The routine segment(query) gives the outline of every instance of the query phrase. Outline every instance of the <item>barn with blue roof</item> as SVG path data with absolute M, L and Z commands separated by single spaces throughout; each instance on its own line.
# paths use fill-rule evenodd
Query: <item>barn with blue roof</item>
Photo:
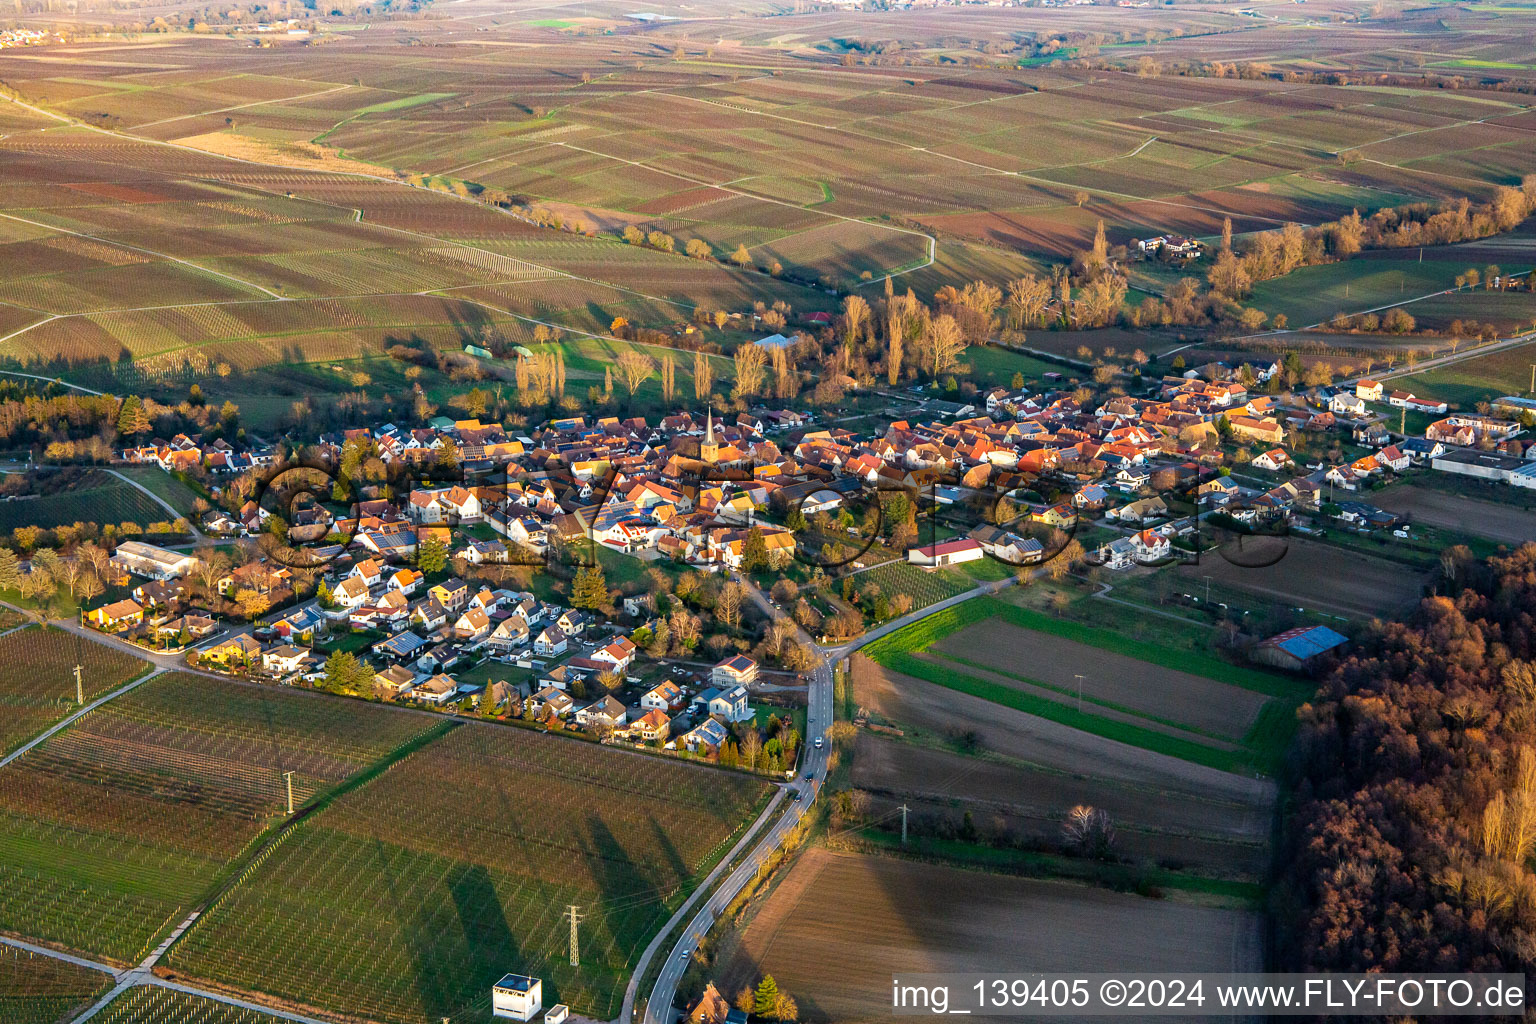
M 1311 668 L 1321 656 L 1340 647 L 1348 642 L 1348 638 L 1327 626 L 1310 626 L 1290 629 L 1265 640 L 1255 647 L 1252 654 L 1254 660 L 1281 668 L 1297 671 L 1305 671 Z

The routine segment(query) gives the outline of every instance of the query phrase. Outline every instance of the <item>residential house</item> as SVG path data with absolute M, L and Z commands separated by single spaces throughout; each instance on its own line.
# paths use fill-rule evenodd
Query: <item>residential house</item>
M 748 691 L 744 685 L 734 685 L 727 689 L 716 691 L 708 700 L 707 707 L 710 714 L 731 723 L 753 720 L 755 714 L 750 707 Z
M 702 723 L 685 734 L 682 739 L 684 747 L 689 751 L 711 757 L 716 756 L 721 748 L 729 738 L 729 734 L 722 723 L 714 718 L 706 718 Z
M 299 671 L 312 657 L 309 651 L 290 645 L 282 645 L 264 651 L 261 656 L 261 666 L 263 671 L 273 676 L 289 676 Z
M 103 631 L 115 632 L 133 628 L 141 624 L 144 616 L 144 608 L 135 601 L 126 599 L 99 607 L 87 613 L 86 620 Z
M 456 620 L 453 627 L 454 635 L 460 639 L 472 641 L 480 639 L 488 635 L 492 629 L 489 618 L 485 611 L 479 608 L 471 607 Z
M 683 694 L 681 688 L 674 682 L 667 680 L 658 684 L 644 694 L 639 701 L 640 706 L 647 709 L 662 711 L 670 711 L 682 705 L 683 701 Z
M 642 717 L 631 723 L 626 731 L 631 738 L 641 742 L 665 743 L 670 733 L 670 717 L 660 709 L 653 709 L 646 712 Z
M 711 682 L 718 687 L 749 687 L 756 681 L 759 667 L 755 660 L 744 654 L 737 654 L 723 660 L 714 666 L 711 672 Z
M 202 650 L 199 654 L 199 662 L 204 665 L 232 668 L 247 667 L 256 662 L 262 652 L 262 645 L 248 633 L 241 633 L 220 641 Z
M 591 730 L 617 729 L 623 726 L 627 720 L 627 712 L 623 704 L 612 696 L 608 695 L 578 710 L 575 717 L 576 723 L 583 728 Z
M 544 719 L 551 717 L 562 718 L 571 713 L 574 707 L 574 703 L 569 695 L 563 691 L 552 687 L 545 687 L 527 699 L 527 709 L 535 718 Z
M 568 641 L 564 632 L 557 626 L 551 626 L 542 630 L 534 640 L 534 652 L 541 657 L 553 657 L 564 653 L 568 645 Z
M 1289 455 L 1282 449 L 1276 448 L 1262 453 L 1251 460 L 1251 465 L 1257 468 L 1270 471 L 1279 471 L 1291 465 L 1292 461 Z

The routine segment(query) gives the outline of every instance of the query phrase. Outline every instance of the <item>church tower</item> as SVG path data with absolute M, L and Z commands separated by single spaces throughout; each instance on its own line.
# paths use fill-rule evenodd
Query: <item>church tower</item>
M 707 421 L 705 437 L 700 446 L 700 458 L 703 463 L 713 465 L 719 460 L 719 447 L 714 435 L 711 406 L 707 414 Z

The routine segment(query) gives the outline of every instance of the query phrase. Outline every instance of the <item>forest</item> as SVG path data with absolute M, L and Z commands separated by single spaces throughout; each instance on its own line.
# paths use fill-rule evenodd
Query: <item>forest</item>
M 1405 621 L 1379 624 L 1325 680 L 1313 702 L 1301 708 L 1293 806 L 1278 863 L 1284 866 L 1277 892 L 1278 958 L 1283 968 L 1323 971 L 1526 971 L 1536 958 L 1536 879 L 1530 867 L 1536 837 L 1536 542 L 1508 555 L 1478 562 L 1465 548 L 1450 548 L 1442 559 L 1438 589 Z

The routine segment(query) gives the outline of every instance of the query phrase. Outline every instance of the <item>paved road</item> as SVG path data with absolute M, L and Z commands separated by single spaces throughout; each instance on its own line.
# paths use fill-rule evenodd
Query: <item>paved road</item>
M 177 519 L 184 518 L 183 514 L 146 487 L 122 473 L 113 469 L 106 469 L 109 474 L 140 491 L 167 511 L 171 516 L 172 523 Z M 188 522 L 188 528 L 195 542 L 205 542 L 209 539 L 191 521 L 190 517 L 186 517 Z
M 713 892 L 672 943 L 666 961 L 648 999 L 643 1024 L 670 1024 L 677 987 L 689 964 L 690 956 L 726 907 L 799 824 L 813 804 L 825 780 L 827 758 L 832 747 L 826 734 L 834 720 L 834 670 L 838 661 L 860 647 L 920 619 L 979 595 L 996 593 L 1016 582 L 1012 576 L 926 607 L 880 626 L 844 644 L 827 647 L 813 646 L 819 656 L 809 684 L 805 755 L 799 777 L 782 787 L 791 797 L 782 803 L 779 818 L 733 872 Z M 744 580 L 755 603 L 772 618 L 784 617 L 785 612 L 772 606 L 760 589 Z M 638 964 L 630 985 L 632 989 L 650 964 L 650 948 Z M 617 1024 L 632 1024 L 633 1000 L 628 997 Z M 694 895 L 704 892 L 712 882 L 713 876 Z M 819 748 L 814 745 L 818 737 L 824 744 Z M 801 640 L 810 642 L 802 630 Z

